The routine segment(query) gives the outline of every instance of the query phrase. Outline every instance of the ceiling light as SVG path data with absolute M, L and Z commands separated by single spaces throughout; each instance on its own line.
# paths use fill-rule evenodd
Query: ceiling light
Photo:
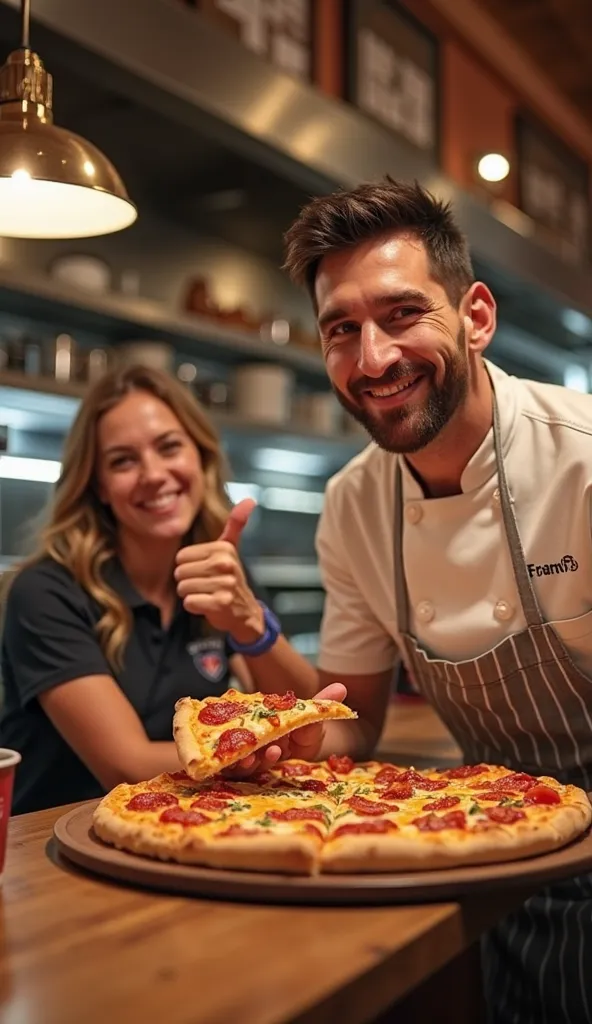
M 323 507 L 324 494 L 320 492 L 312 492 L 288 488 L 270 487 L 263 491 L 260 501 L 262 505 L 270 510 L 320 515 Z
M 252 458 L 252 465 L 259 470 L 297 475 L 323 475 L 326 468 L 326 460 L 322 455 L 286 449 L 262 448 L 255 451 Z
M 137 213 L 115 168 L 99 150 L 83 138 L 53 124 L 52 101 L 53 83 L 40 58 L 29 46 L 30 0 L 21 0 L 22 46 L 10 54 L 0 73 L 0 236 L 27 238 L 77 238 L 103 235 L 124 229 L 136 220 Z
M 12 456 L 0 456 L 0 478 L 36 482 L 54 483 L 58 480 L 61 470 L 61 463 L 56 460 L 41 459 Z
M 499 182 L 503 180 L 508 176 L 510 169 L 510 164 L 507 158 L 499 153 L 489 153 L 482 156 L 478 161 L 477 170 L 480 177 L 485 181 L 493 183 Z
M 564 370 L 564 387 L 586 394 L 590 392 L 590 378 L 588 372 L 585 367 L 578 364 L 568 364 Z
M 592 320 L 587 316 L 579 311 L 571 309 L 566 309 L 561 311 L 561 320 L 565 328 L 578 337 L 585 339 L 592 340 Z

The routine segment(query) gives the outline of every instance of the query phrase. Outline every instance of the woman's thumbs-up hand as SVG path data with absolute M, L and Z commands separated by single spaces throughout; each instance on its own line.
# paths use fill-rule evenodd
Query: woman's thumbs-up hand
M 245 499 L 233 507 L 219 540 L 182 547 L 177 554 L 174 574 L 178 593 L 186 610 L 194 615 L 203 615 L 214 629 L 229 634 L 239 643 L 254 643 L 265 631 L 262 609 L 249 586 L 239 559 L 237 547 L 242 533 L 256 505 L 252 499 Z

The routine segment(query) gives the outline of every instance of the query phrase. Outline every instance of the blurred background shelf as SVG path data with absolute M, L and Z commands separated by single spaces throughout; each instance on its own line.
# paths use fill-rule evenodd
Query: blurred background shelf
M 204 316 L 182 314 L 164 304 L 146 298 L 123 295 L 113 292 L 99 294 L 69 285 L 46 274 L 0 263 L 0 308 L 3 313 L 22 316 L 25 309 L 27 319 L 34 323 L 59 326 L 59 330 L 98 336 L 110 344 L 135 340 L 166 342 L 205 359 L 231 363 L 250 361 L 273 362 L 290 367 L 303 377 L 326 387 L 326 374 L 321 354 L 304 350 L 293 343 L 278 345 L 260 339 L 256 332 L 225 327 Z

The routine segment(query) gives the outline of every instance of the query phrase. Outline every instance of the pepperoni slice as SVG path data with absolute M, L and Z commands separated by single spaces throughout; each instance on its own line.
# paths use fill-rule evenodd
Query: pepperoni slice
M 355 765 L 354 761 L 347 755 L 340 756 L 333 754 L 326 760 L 330 770 L 338 774 L 349 774 L 353 769 Z
M 446 796 L 425 804 L 422 809 L 425 811 L 433 811 L 446 810 L 460 804 L 460 797 Z
M 336 829 L 331 838 L 338 838 L 344 835 L 383 834 L 391 831 L 395 831 L 399 828 L 395 823 L 388 819 L 376 819 L 378 820 L 349 823 L 340 826 Z
M 310 764 L 302 762 L 285 762 L 279 766 L 282 773 L 285 777 L 296 777 L 309 774 L 311 769 Z
M 204 793 L 192 802 L 190 806 L 192 809 L 199 808 L 205 810 L 215 811 L 219 810 L 222 811 L 226 809 L 231 798 L 220 795 L 218 796 L 212 793 Z
M 283 784 L 281 780 L 277 780 L 275 776 L 269 771 L 264 771 L 252 777 L 250 781 L 259 787 L 263 787 L 271 785 Z
M 217 758 L 222 759 L 228 756 L 236 754 L 243 751 L 246 752 L 257 744 L 257 737 L 252 731 L 244 728 L 233 728 L 224 731 L 221 735 L 215 748 L 214 755 Z
M 312 792 L 321 793 L 326 792 L 328 788 L 327 783 L 320 780 L 312 779 L 306 779 L 308 780 L 303 780 L 297 783 L 298 789 Z
M 144 792 L 136 795 L 127 803 L 126 808 L 132 811 L 155 811 L 167 806 L 178 805 L 178 798 L 172 794 L 167 793 L 149 792 Z
M 209 823 L 211 819 L 197 811 L 193 810 L 184 810 L 179 807 L 169 807 L 160 814 L 159 821 L 165 824 L 173 823 L 182 825 L 184 827 L 199 826 Z
M 209 791 L 229 796 L 229 797 L 234 798 L 240 794 L 240 790 L 234 785 L 221 778 L 214 778 L 208 781 L 207 786 Z
M 482 774 L 489 771 L 489 767 L 483 764 L 479 764 L 477 765 L 462 765 L 455 768 L 444 771 L 443 776 L 449 779 L 464 779 L 469 778 L 478 774 Z
M 398 811 L 399 807 L 394 804 L 389 804 L 382 802 L 373 802 L 361 797 L 354 796 L 346 801 L 346 802 L 356 814 L 363 816 L 379 816 L 391 812 Z
M 313 824 L 306 824 L 299 830 L 307 834 L 313 835 L 317 838 L 322 840 L 324 837 L 318 827 Z
M 313 820 L 325 821 L 325 812 L 319 808 L 289 808 L 285 810 L 270 810 L 269 817 L 275 821 L 302 821 Z
M 203 724 L 212 726 L 224 724 L 246 713 L 247 709 L 247 705 L 243 702 L 218 700 L 220 701 L 205 704 L 198 713 L 198 720 Z
M 398 782 L 407 782 L 419 789 L 430 791 L 435 791 L 445 789 L 449 783 L 445 780 L 435 780 L 425 777 L 413 769 L 408 769 L 399 775 Z
M 194 781 L 185 771 L 177 771 L 175 772 L 167 773 L 172 780 L 183 782 L 194 783 L 195 779 Z
M 374 782 L 375 786 L 382 786 L 384 785 L 389 786 L 394 782 L 400 780 L 402 773 L 393 766 L 387 765 L 381 768 L 375 777 Z
M 512 824 L 520 820 L 524 820 L 526 816 L 524 812 L 515 808 L 503 806 L 495 806 L 497 807 L 486 808 L 483 813 L 492 821 L 499 824 Z
M 404 800 L 412 798 L 414 794 L 413 786 L 409 783 L 399 783 L 395 782 L 392 786 L 382 792 L 383 799 L 388 800 Z
M 448 781 L 428 779 L 426 777 L 422 782 L 417 784 L 417 788 L 428 791 L 428 792 L 442 790 L 448 787 Z
M 430 813 L 415 819 L 411 822 L 421 831 L 430 832 L 436 832 L 451 828 L 458 829 L 464 829 L 466 826 L 466 819 L 463 811 L 450 811 L 443 815 L 438 815 L 434 813 Z
M 530 805 L 556 805 L 561 803 L 561 796 L 557 791 L 544 784 L 539 784 L 529 789 L 524 799 L 524 803 Z
M 296 704 L 298 699 L 293 691 L 289 690 L 287 692 L 281 695 L 275 694 L 266 694 L 264 697 L 263 702 L 266 708 L 279 711 L 288 710 L 292 709 Z
M 509 793 L 526 792 L 538 783 L 536 778 L 526 773 L 513 773 L 504 777 L 496 779 L 489 784 L 488 788 L 497 792 L 501 791 L 505 793 Z
M 225 830 L 218 833 L 218 837 L 239 837 L 259 835 L 264 830 L 260 829 L 248 828 L 238 823 L 234 823 L 227 827 Z

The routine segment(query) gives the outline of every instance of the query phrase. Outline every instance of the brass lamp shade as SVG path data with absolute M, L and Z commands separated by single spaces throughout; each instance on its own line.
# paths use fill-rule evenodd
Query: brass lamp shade
M 115 168 L 95 146 L 77 135 L 53 124 L 51 109 L 52 82 L 39 57 L 26 46 L 11 54 L 0 72 L 0 236 L 28 238 L 78 238 L 102 235 L 126 228 L 136 220 L 137 213 Z

